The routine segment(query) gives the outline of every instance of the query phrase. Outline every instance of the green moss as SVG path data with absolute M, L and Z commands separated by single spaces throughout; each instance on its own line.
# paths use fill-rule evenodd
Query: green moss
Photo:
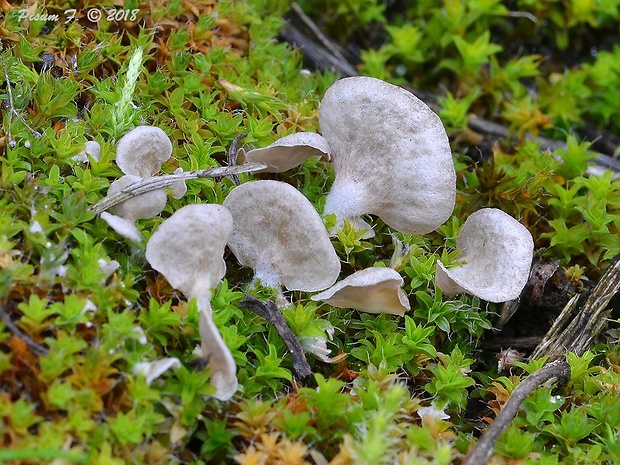
M 137 9 L 136 20 L 108 21 L 109 13 L 124 12 L 111 0 L 89 7 L 78 1 L 53 2 L 38 11 L 61 16 L 61 21 L 22 20 L 16 7 L 0 19 L 1 53 L 7 67 L 13 108 L 9 108 L 9 87 L 2 76 L 0 145 L 0 300 L 5 320 L 0 325 L 0 462 L 41 463 L 60 460 L 70 463 L 252 463 L 251 458 L 269 457 L 273 463 L 309 463 L 310 455 L 339 463 L 448 463 L 461 458 L 475 438 L 468 413 L 480 399 L 497 411 L 520 380 L 499 375 L 478 357 L 478 342 L 490 330 L 497 307 L 471 297 L 448 298 L 433 286 L 437 261 L 448 265 L 458 258 L 455 239 L 467 215 L 482 207 L 500 207 L 527 225 L 543 258 L 560 261 L 574 279 L 595 278 L 620 250 L 620 184 L 610 173 L 589 177 L 592 149 L 575 134 L 591 123 L 612 131 L 619 129 L 620 48 L 602 39 L 617 27 L 619 11 L 615 2 L 577 2 L 561 9 L 552 1 L 517 1 L 512 12 L 499 1 L 425 1 L 403 6 L 403 2 L 301 2 L 302 7 L 342 43 L 361 45 L 361 73 L 439 94 L 437 110 L 451 137 L 458 177 L 457 205 L 453 216 L 434 233 L 421 237 L 399 234 L 376 220 L 374 238 L 366 240 L 348 224 L 332 241 L 347 274 L 369 266 L 390 266 L 400 272 L 413 309 L 406 317 L 364 314 L 313 302 L 307 292 L 278 293 L 252 283 L 251 272 L 227 255 L 228 275 L 213 293 L 214 319 L 237 364 L 240 389 L 228 403 L 214 400 L 210 372 L 193 352 L 200 342 L 197 303 L 185 299 L 147 265 L 143 245 L 124 241 L 88 210 L 122 174 L 114 162 L 117 141 L 130 129 L 142 123 L 160 126 L 173 141 L 173 157 L 162 166 L 162 174 L 226 166 L 229 146 L 242 132 L 249 147 L 262 147 L 292 132 L 319 131 L 317 109 L 326 88 L 339 77 L 334 73 L 303 72 L 302 53 L 277 39 L 289 1 L 246 0 L 231 2 L 125 2 L 126 11 Z M 562 390 L 539 389 L 527 398 L 516 420 L 496 445 L 497 460 L 521 460 L 525 463 L 606 463 L 618 462 L 618 334 L 610 332 L 606 341 L 580 357 L 570 354 L 571 380 Z M 314 377 L 297 380 L 290 355 L 276 330 L 239 303 L 247 292 L 264 300 L 283 296 L 294 304 L 283 313 L 296 336 L 325 340 L 332 363 L 317 355 L 307 355 Z M 234 185 L 231 179 L 191 180 L 184 198 L 169 201 L 162 215 L 138 223 L 146 238 L 174 211 L 190 203 L 222 203 Z M 275 177 L 296 186 L 320 212 L 334 175 L 330 165 L 313 158 L 297 169 Z M 477 139 L 467 125 L 473 114 L 504 124 L 513 136 L 494 147 L 489 159 L 475 163 L 465 154 Z M 176 356 L 182 365 L 149 383 L 134 371 L 135 364 Z M 565 140 L 567 148 L 541 153 L 535 134 Z M 101 145 L 101 157 L 82 163 L 74 159 L 92 139 Z M 89 8 L 105 14 L 99 23 L 85 17 Z M 535 361 L 519 366 L 529 373 L 543 362 Z M 435 409 L 436 417 L 424 417 L 423 408 Z M 79 14 L 65 23 L 70 7 Z

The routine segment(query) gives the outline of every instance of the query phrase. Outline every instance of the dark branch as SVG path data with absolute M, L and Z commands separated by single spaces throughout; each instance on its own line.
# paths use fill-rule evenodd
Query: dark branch
M 270 300 L 266 304 L 260 300 L 250 295 L 246 295 L 244 300 L 239 303 L 239 307 L 249 309 L 263 318 L 273 325 L 287 347 L 293 360 L 293 367 L 300 378 L 305 378 L 311 375 L 311 369 L 308 363 L 300 343 L 287 324 L 282 314 L 274 302 Z
M 11 319 L 9 315 L 5 310 L 5 306 L 0 304 L 0 315 L 6 326 L 15 336 L 23 340 L 33 353 L 38 356 L 44 356 L 49 353 L 49 349 L 35 342 L 18 327 Z
M 512 420 L 516 415 L 524 399 L 536 388 L 541 385 L 556 382 L 561 385 L 566 383 L 570 378 L 570 367 L 566 361 L 562 359 L 547 364 L 523 380 L 512 393 L 502 409 L 493 422 L 463 461 L 461 465 L 485 465 L 492 455 L 494 447 L 500 436 L 507 428 Z

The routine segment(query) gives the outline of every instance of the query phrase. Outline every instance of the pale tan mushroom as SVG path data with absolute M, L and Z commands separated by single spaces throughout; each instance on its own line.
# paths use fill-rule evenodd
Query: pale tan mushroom
M 533 257 L 534 243 L 531 235 L 525 227 L 509 215 L 499 209 L 487 208 L 475 212 L 466 220 L 457 239 L 457 248 L 461 254 L 459 259 L 463 264 L 450 268 L 445 267 L 441 262 L 437 261 L 436 284 L 443 293 L 449 295 L 464 293 L 476 296 L 484 300 L 497 303 L 517 299 L 527 282 Z
M 110 209 L 111 213 L 105 212 L 101 214 L 101 218 L 113 229 L 119 234 L 129 239 L 137 242 L 141 240 L 142 236 L 135 224 L 138 219 L 149 218 L 156 216 L 165 208 L 167 199 L 166 194 L 163 189 L 159 189 L 142 194 L 118 204 Z M 112 183 L 108 191 L 108 196 L 114 195 L 129 186 L 141 180 L 139 176 L 125 175 Z
M 134 365 L 133 372 L 136 375 L 140 374 L 144 375 L 147 383 L 149 385 L 166 371 L 173 368 L 180 368 L 181 364 L 178 358 L 174 357 L 168 357 L 150 362 L 141 362 Z
M 351 308 L 371 313 L 385 313 L 397 315 L 402 315 L 411 309 L 408 298 L 402 289 L 403 279 L 393 268 L 387 268 L 373 267 L 358 271 L 347 277 L 330 288 L 310 298 L 315 301 L 322 301 L 335 307 L 344 308 Z
M 269 287 L 278 288 L 282 285 L 289 290 L 316 291 L 325 289 L 335 282 L 340 272 L 340 262 L 332 245 L 322 220 L 308 199 L 295 188 L 283 182 L 266 180 L 245 183 L 237 187 L 230 192 L 223 204 L 232 214 L 234 222 L 234 230 L 229 241 L 229 247 L 241 264 L 252 268 L 262 284 Z
M 439 117 L 420 100 L 408 91 L 375 78 L 365 77 L 349 77 L 338 81 L 328 89 L 321 103 L 319 119 L 322 134 L 329 144 L 335 177 L 325 204 L 323 215 L 335 214 L 338 220 L 337 228 L 341 228 L 345 219 L 358 228 L 370 228 L 359 216 L 367 214 L 377 215 L 389 226 L 405 234 L 423 234 L 433 231 L 449 218 L 454 208 L 456 192 L 456 175 L 447 134 Z M 374 235 L 371 228 L 366 237 Z
M 230 351 L 224 342 L 212 319 L 211 299 L 212 289 L 219 284 L 225 273 L 226 267 L 223 256 L 226 243 L 232 232 L 233 220 L 227 209 L 219 205 L 201 204 L 184 206 L 162 223 L 147 243 L 146 257 L 153 268 L 162 273 L 171 285 L 181 291 L 188 299 L 196 298 L 200 314 L 199 326 L 203 356 L 208 358 L 208 366 L 212 371 L 211 381 L 216 388 L 215 397 L 220 400 L 229 400 L 237 389 L 236 365 Z
M 301 132 L 288 135 L 276 141 L 267 147 L 255 149 L 246 152 L 240 158 L 240 162 L 260 162 L 268 165 L 262 172 L 276 173 L 283 172 L 303 164 L 309 158 L 314 156 L 330 158 L 330 149 L 326 140 L 320 134 L 305 132 Z
M 146 178 L 156 174 L 160 169 L 162 164 L 169 159 L 172 153 L 172 145 L 170 140 L 166 133 L 160 128 L 152 126 L 139 126 L 126 134 L 119 140 L 116 153 L 116 162 L 122 171 L 126 174 Z
M 162 163 L 170 158 L 172 151 L 172 145 L 169 138 L 162 129 L 151 126 L 139 126 L 122 137 L 118 144 L 116 158 L 117 163 L 125 175 L 112 183 L 106 195 L 111 196 L 121 191 L 129 186 L 153 175 L 159 171 Z M 136 196 L 111 208 L 111 213 L 106 212 L 100 216 L 119 234 L 133 241 L 140 241 L 143 237 L 135 225 L 137 219 L 154 217 L 163 211 L 166 204 L 166 193 L 162 188 Z M 180 198 L 186 193 L 187 189 L 184 181 L 180 181 L 169 188 L 174 199 Z M 179 167 L 175 174 L 183 170 Z

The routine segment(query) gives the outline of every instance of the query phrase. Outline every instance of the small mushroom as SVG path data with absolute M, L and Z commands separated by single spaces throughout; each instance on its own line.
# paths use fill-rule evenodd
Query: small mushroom
M 230 192 L 223 204 L 232 214 L 234 222 L 234 229 L 228 244 L 231 250 L 241 264 L 252 268 L 257 278 L 266 286 L 276 288 L 281 285 L 290 290 L 315 291 L 322 290 L 332 285 L 336 280 L 340 272 L 340 262 L 332 245 L 322 220 L 308 199 L 295 188 L 283 182 L 265 180 L 245 183 L 237 187 Z
M 129 186 L 153 175 L 159 171 L 162 163 L 168 159 L 172 152 L 172 145 L 166 133 L 159 128 L 150 126 L 141 126 L 124 135 L 119 142 L 117 149 L 117 163 L 125 175 L 112 183 L 108 191 L 107 196 L 114 195 Z M 119 234 L 133 241 L 141 241 L 142 235 L 134 224 L 137 219 L 154 217 L 164 210 L 166 203 L 166 193 L 162 188 L 157 190 L 144 193 L 123 202 L 112 208 L 110 213 L 105 213 L 100 216 Z M 187 188 L 184 181 L 180 181 L 169 188 L 173 198 L 178 199 L 185 195 Z M 183 172 L 180 167 L 174 173 Z
M 169 187 L 170 193 L 173 198 L 177 200 L 181 198 L 186 194 L 187 190 L 187 186 L 184 181 L 180 181 L 173 184 Z M 183 173 L 183 169 L 179 167 L 174 172 L 174 174 L 178 174 Z
M 310 298 L 315 301 L 322 301 L 339 308 L 352 308 L 371 313 L 387 313 L 401 316 L 411 308 L 407 296 L 401 288 L 404 281 L 397 271 L 391 268 L 373 267 L 358 271 L 347 277 L 330 288 Z
M 226 267 L 223 256 L 226 243 L 232 232 L 233 220 L 227 209 L 219 205 L 202 204 L 184 206 L 163 222 L 147 243 L 146 257 L 153 268 L 162 273 L 171 285 L 182 292 L 187 299 L 196 298 L 200 313 L 199 326 L 203 356 L 208 359 L 208 366 L 212 371 L 212 382 L 216 388 L 215 397 L 220 400 L 229 400 L 237 389 L 236 367 L 233 357 L 212 320 L 211 296 L 212 288 L 216 287 L 224 276 Z
M 339 80 L 328 89 L 321 103 L 319 119 L 322 134 L 329 144 L 335 175 L 335 180 L 327 197 L 323 214 L 335 214 L 338 220 L 337 227 L 341 228 L 345 218 L 356 227 L 369 228 L 359 217 L 365 214 L 375 214 L 389 226 L 405 234 L 423 234 L 433 231 L 449 218 L 454 208 L 456 193 L 456 176 L 447 134 L 439 117 L 420 100 L 408 91 L 375 78 L 365 77 L 350 77 Z M 374 234 L 371 228 L 366 236 L 371 238 Z
M 149 385 L 166 371 L 172 368 L 180 368 L 181 364 L 178 358 L 174 357 L 167 357 L 151 362 L 141 362 L 134 365 L 133 372 L 136 375 L 140 374 L 144 375 L 147 383 Z
M 139 126 L 126 134 L 119 140 L 116 155 L 116 162 L 124 174 L 137 176 L 143 178 L 147 178 L 153 175 L 159 171 L 163 163 L 169 159 L 172 153 L 172 145 L 170 140 L 166 133 L 160 128 L 152 126 Z
M 89 161 L 89 157 L 98 162 L 100 156 L 101 148 L 99 143 L 95 141 L 87 141 L 82 151 L 76 155 L 72 157 L 72 160 L 82 163 L 86 163 Z
M 288 135 L 278 140 L 272 144 L 264 148 L 254 149 L 244 153 L 245 162 L 262 162 L 268 166 L 262 172 L 276 173 L 283 172 L 303 164 L 309 157 L 316 156 L 330 158 L 330 149 L 326 140 L 320 134 L 305 132 L 301 132 Z
M 497 303 L 517 299 L 527 282 L 533 257 L 534 243 L 531 235 L 525 227 L 509 215 L 498 209 L 486 208 L 475 212 L 466 220 L 457 239 L 457 248 L 461 253 L 459 261 L 465 262 L 452 268 L 446 268 L 441 262 L 437 262 L 436 284 L 445 294 L 452 295 L 459 293 L 474 295 L 486 301 Z
M 167 199 L 164 189 L 157 189 L 137 196 L 127 200 L 115 206 L 110 209 L 111 213 L 134 222 L 139 219 L 147 218 L 151 218 L 161 213 L 165 207 Z M 107 195 L 110 196 L 116 194 L 131 185 L 142 180 L 141 178 L 131 175 L 126 175 L 111 183 Z
M 143 237 L 139 230 L 137 228 L 134 222 L 125 219 L 119 216 L 106 212 L 102 212 L 100 216 L 110 227 L 120 235 L 134 242 L 140 242 Z
M 135 224 L 138 219 L 149 218 L 156 216 L 166 207 L 166 194 L 163 189 L 158 189 L 137 196 L 127 200 L 111 208 L 111 213 L 105 212 L 100 216 L 107 224 L 119 234 L 131 240 L 138 242 L 141 240 L 142 236 Z M 127 187 L 142 180 L 139 176 L 125 175 L 111 184 L 107 195 L 113 195 L 121 191 Z

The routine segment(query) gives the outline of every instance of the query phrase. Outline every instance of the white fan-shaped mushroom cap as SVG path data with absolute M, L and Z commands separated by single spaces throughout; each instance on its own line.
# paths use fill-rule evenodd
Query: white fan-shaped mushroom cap
M 112 213 L 125 219 L 134 222 L 139 219 L 155 217 L 162 212 L 166 205 L 167 200 L 165 191 L 162 189 L 157 189 L 126 200 L 110 209 Z M 142 180 L 139 176 L 126 175 L 114 181 L 111 185 L 107 194 L 109 196 L 116 194 L 131 185 Z
M 445 294 L 452 295 L 460 292 L 476 296 L 484 300 L 497 303 L 517 299 L 528 281 L 533 256 L 534 244 L 530 232 L 521 224 L 509 215 L 499 209 L 487 208 L 475 212 L 465 222 L 457 240 L 457 248 L 461 253 L 459 260 L 465 263 L 449 269 L 437 261 L 436 284 Z
M 187 190 L 187 186 L 184 180 L 179 182 L 172 184 L 169 188 L 171 195 L 174 199 L 180 199 L 186 194 Z M 183 173 L 183 169 L 179 167 L 174 172 L 174 174 L 178 174 Z
M 100 216 L 110 227 L 120 235 L 135 242 L 140 242 L 143 236 L 137 228 L 134 222 L 108 212 L 102 212 Z
M 237 389 L 236 364 L 212 319 L 211 298 L 211 289 L 217 286 L 225 274 L 226 266 L 223 257 L 226 243 L 232 232 L 233 222 L 230 212 L 220 205 L 206 204 L 193 204 L 181 208 L 163 222 L 147 243 L 146 257 L 153 268 L 162 273 L 171 285 L 181 291 L 188 298 L 195 297 L 200 311 L 199 328 L 203 355 L 208 358 L 208 366 L 212 371 L 211 382 L 217 388 L 214 397 L 220 400 L 229 400 Z
M 94 161 L 99 161 L 101 151 L 101 147 L 99 143 L 95 141 L 87 141 L 84 146 L 84 150 L 72 157 L 72 160 L 79 162 L 86 163 L 89 159 L 89 155 Z
M 216 388 L 215 398 L 222 401 L 227 401 L 233 396 L 238 387 L 238 381 L 236 375 L 236 364 L 230 350 L 226 345 L 219 331 L 210 316 L 210 311 L 203 310 L 200 311 L 199 322 L 201 341 L 201 350 L 204 357 L 208 358 L 208 366 L 211 370 L 211 382 Z
M 390 227 L 407 234 L 423 234 L 433 231 L 448 219 L 454 208 L 456 193 L 456 175 L 447 134 L 439 117 L 420 100 L 408 91 L 375 78 L 365 77 L 350 77 L 339 80 L 328 89 L 321 103 L 319 118 L 321 133 L 329 143 L 335 174 L 335 180 L 327 197 L 323 215 L 336 214 L 339 228 L 345 219 L 356 225 L 356 218 L 364 214 L 376 214 Z
M 255 275 L 264 285 L 276 288 L 282 285 L 290 290 L 315 291 L 322 290 L 332 285 L 336 280 L 340 272 L 340 263 L 321 218 L 306 197 L 290 185 L 277 181 L 266 180 L 245 183 L 237 187 L 230 192 L 223 204 L 232 214 L 234 222 L 234 230 L 229 241 L 229 247 L 240 263 L 254 269 Z
M 163 373 L 172 368 L 180 368 L 181 364 L 179 359 L 175 357 L 167 357 L 169 358 L 164 358 L 150 362 L 143 362 L 135 364 L 133 368 L 133 373 L 137 375 L 142 374 L 145 376 L 147 384 L 149 385 L 156 379 L 162 375 Z
M 227 209 L 219 205 L 205 204 L 194 204 L 182 207 L 162 223 L 149 240 L 146 247 L 146 258 L 153 268 L 162 273 L 171 285 L 182 292 L 187 298 L 209 296 L 212 288 L 216 287 L 224 276 L 226 267 L 223 257 L 226 244 L 231 234 L 233 226 L 232 216 Z
M 266 147 L 250 150 L 244 154 L 245 162 L 261 162 L 267 165 L 263 172 L 277 173 L 286 171 L 302 164 L 309 158 L 313 156 L 317 156 L 321 157 L 326 156 L 329 160 L 330 154 L 329 143 L 319 134 L 307 132 L 301 132 L 288 135 L 278 140 Z
M 144 178 L 150 177 L 160 170 L 162 163 L 169 159 L 172 153 L 172 144 L 168 136 L 162 129 L 152 126 L 140 126 L 125 134 L 119 141 L 117 147 L 116 158 L 116 162 L 120 168 L 125 174 L 137 176 Z
M 407 296 L 401 288 L 404 279 L 392 268 L 373 267 L 358 271 L 347 277 L 330 288 L 311 297 L 312 300 L 325 302 L 335 307 L 346 308 L 352 308 L 371 313 L 384 313 L 402 315 L 411 308 Z

